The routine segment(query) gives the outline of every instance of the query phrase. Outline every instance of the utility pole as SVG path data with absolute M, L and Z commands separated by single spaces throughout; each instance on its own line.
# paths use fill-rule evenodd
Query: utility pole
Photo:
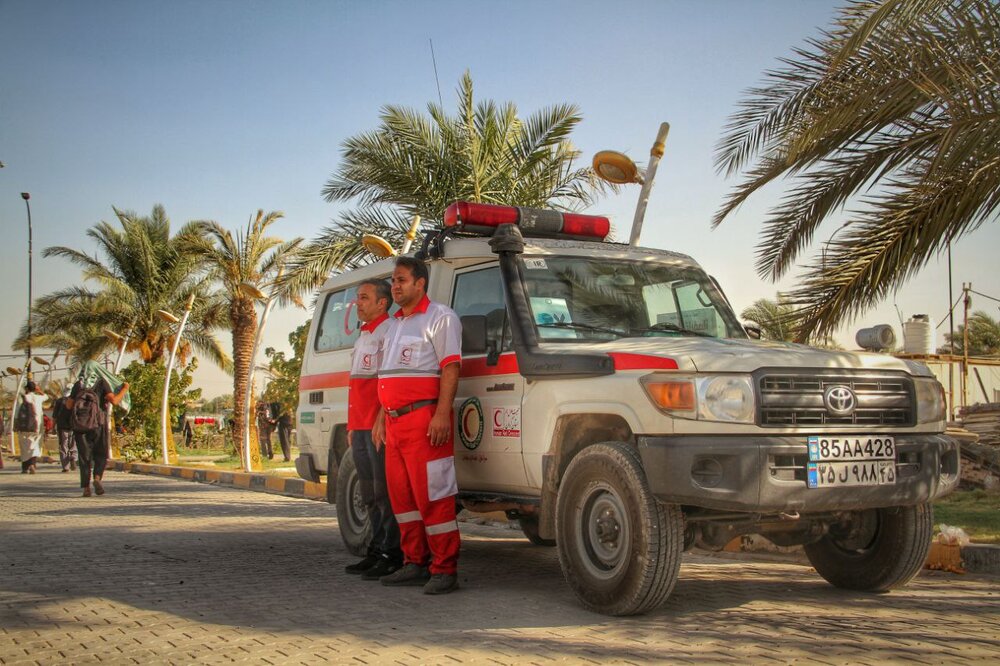
M 967 407 L 967 393 L 968 375 L 969 349 L 968 314 L 971 304 L 971 283 L 963 283 L 963 298 L 964 312 L 963 335 L 963 352 L 962 375 L 962 404 L 963 408 Z
M 948 278 L 948 287 L 949 295 L 948 300 L 949 310 L 948 314 L 949 318 L 949 353 L 950 357 L 948 362 L 949 374 L 948 409 L 948 420 L 954 419 L 954 311 L 953 288 L 951 243 L 949 239 L 947 246 Z

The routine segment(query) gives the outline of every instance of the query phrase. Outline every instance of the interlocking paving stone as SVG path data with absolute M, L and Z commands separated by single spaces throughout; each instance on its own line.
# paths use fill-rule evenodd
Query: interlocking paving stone
M 608 618 L 582 610 L 563 580 L 555 549 L 532 547 L 517 531 L 464 522 L 459 592 L 430 598 L 417 588 L 391 589 L 343 573 L 344 565 L 357 559 L 346 552 L 337 533 L 334 507 L 320 502 L 172 479 L 108 472 L 106 496 L 83 498 L 69 477 L 44 464 L 36 476 L 0 471 L 0 664 L 27 663 L 352 663 L 356 664 L 691 663 L 847 663 L 995 661 L 1000 657 L 1000 578 L 926 571 L 906 589 L 883 595 L 852 593 L 830 587 L 808 567 L 792 563 L 686 555 L 675 592 L 662 608 L 639 618 Z

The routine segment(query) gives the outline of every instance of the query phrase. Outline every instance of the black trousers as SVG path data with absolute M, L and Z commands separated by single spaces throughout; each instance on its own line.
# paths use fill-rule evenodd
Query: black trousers
M 362 501 L 367 509 L 372 528 L 371 537 L 368 548 L 368 554 L 385 557 L 395 562 L 402 563 L 403 555 L 400 546 L 400 531 L 389 498 L 385 472 L 385 447 L 378 451 L 374 447 L 370 431 L 352 431 L 351 450 L 357 471 L 359 488 Z
M 106 427 L 102 427 L 96 431 L 81 433 L 74 433 L 78 456 L 81 487 L 88 488 L 91 482 L 91 474 L 98 478 L 102 477 L 105 470 L 108 458 L 107 436 Z
M 284 460 L 289 462 L 291 459 L 290 441 L 291 433 L 291 425 L 279 425 L 277 429 L 281 448 Z

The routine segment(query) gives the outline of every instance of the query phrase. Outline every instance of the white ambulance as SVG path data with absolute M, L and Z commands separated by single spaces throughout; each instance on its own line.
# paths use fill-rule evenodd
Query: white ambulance
M 473 512 L 504 511 L 536 545 L 556 545 L 566 580 L 585 607 L 615 616 L 645 612 L 664 602 L 677 581 L 682 552 L 694 546 L 719 549 L 741 534 L 760 534 L 783 546 L 801 544 L 817 572 L 836 587 L 879 592 L 905 584 L 922 568 L 932 536 L 931 501 L 958 485 L 959 449 L 946 435 L 943 388 L 923 365 L 885 355 L 833 351 L 750 339 L 717 284 L 691 257 L 669 251 L 604 242 L 610 227 L 607 218 L 462 202 L 447 209 L 444 228 L 427 235 L 418 254 L 430 262 L 430 299 L 452 306 L 463 322 L 463 353 L 460 384 L 455 402 L 455 457 L 461 506 Z M 320 293 L 303 363 L 298 414 L 299 474 L 309 480 L 327 479 L 345 543 L 356 554 L 364 548 L 368 527 L 358 496 L 352 457 L 346 454 L 347 390 L 351 348 L 359 329 L 353 306 L 356 284 L 367 278 L 391 276 L 393 261 L 388 259 L 330 278 Z

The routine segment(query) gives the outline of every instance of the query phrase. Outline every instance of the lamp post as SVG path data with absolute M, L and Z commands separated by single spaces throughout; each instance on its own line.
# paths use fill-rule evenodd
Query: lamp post
M 111 329 L 104 329 L 103 331 L 104 335 L 119 345 L 118 355 L 115 362 L 113 372 L 116 376 L 118 373 L 126 350 L 127 340 L 131 338 L 133 328 L 131 326 L 129 331 L 124 337 Z
M 248 282 L 241 282 L 238 287 L 241 293 L 255 301 L 264 301 L 264 308 L 256 330 L 249 363 L 243 410 L 243 461 L 244 471 L 248 472 L 253 471 L 253 463 L 251 456 L 250 406 L 252 397 L 256 358 L 259 345 L 268 315 L 278 290 L 277 284 L 272 287 L 271 296 L 267 296 L 256 286 Z M 280 269 L 277 278 L 281 275 Z
M 25 203 L 27 212 L 28 232 L 28 300 L 27 337 L 27 376 L 30 380 L 32 372 L 31 359 L 32 351 L 31 347 L 32 331 L 32 228 L 30 204 L 30 193 L 22 191 L 21 196 Z
M 823 271 L 826 272 L 826 259 L 829 246 L 833 243 L 835 236 L 843 229 L 852 224 L 853 220 L 849 220 L 838 227 L 823 244 L 821 262 Z
M 190 294 L 184 313 L 180 319 L 168 311 L 158 309 L 157 314 L 166 322 L 179 324 L 166 369 L 161 409 L 161 445 L 164 464 L 169 464 L 168 428 L 169 424 L 169 389 L 172 371 L 183 330 L 190 314 L 194 300 L 194 294 Z
M 650 158 L 645 174 L 639 174 L 637 166 L 628 156 L 616 151 L 601 151 L 594 155 L 592 166 L 595 172 L 602 179 L 615 184 L 623 184 L 636 183 L 642 186 L 634 215 L 629 244 L 636 247 L 639 239 L 649 198 L 659 162 L 664 153 L 665 143 L 669 130 L 669 123 L 663 122 L 660 126 L 655 140 L 650 151 Z

